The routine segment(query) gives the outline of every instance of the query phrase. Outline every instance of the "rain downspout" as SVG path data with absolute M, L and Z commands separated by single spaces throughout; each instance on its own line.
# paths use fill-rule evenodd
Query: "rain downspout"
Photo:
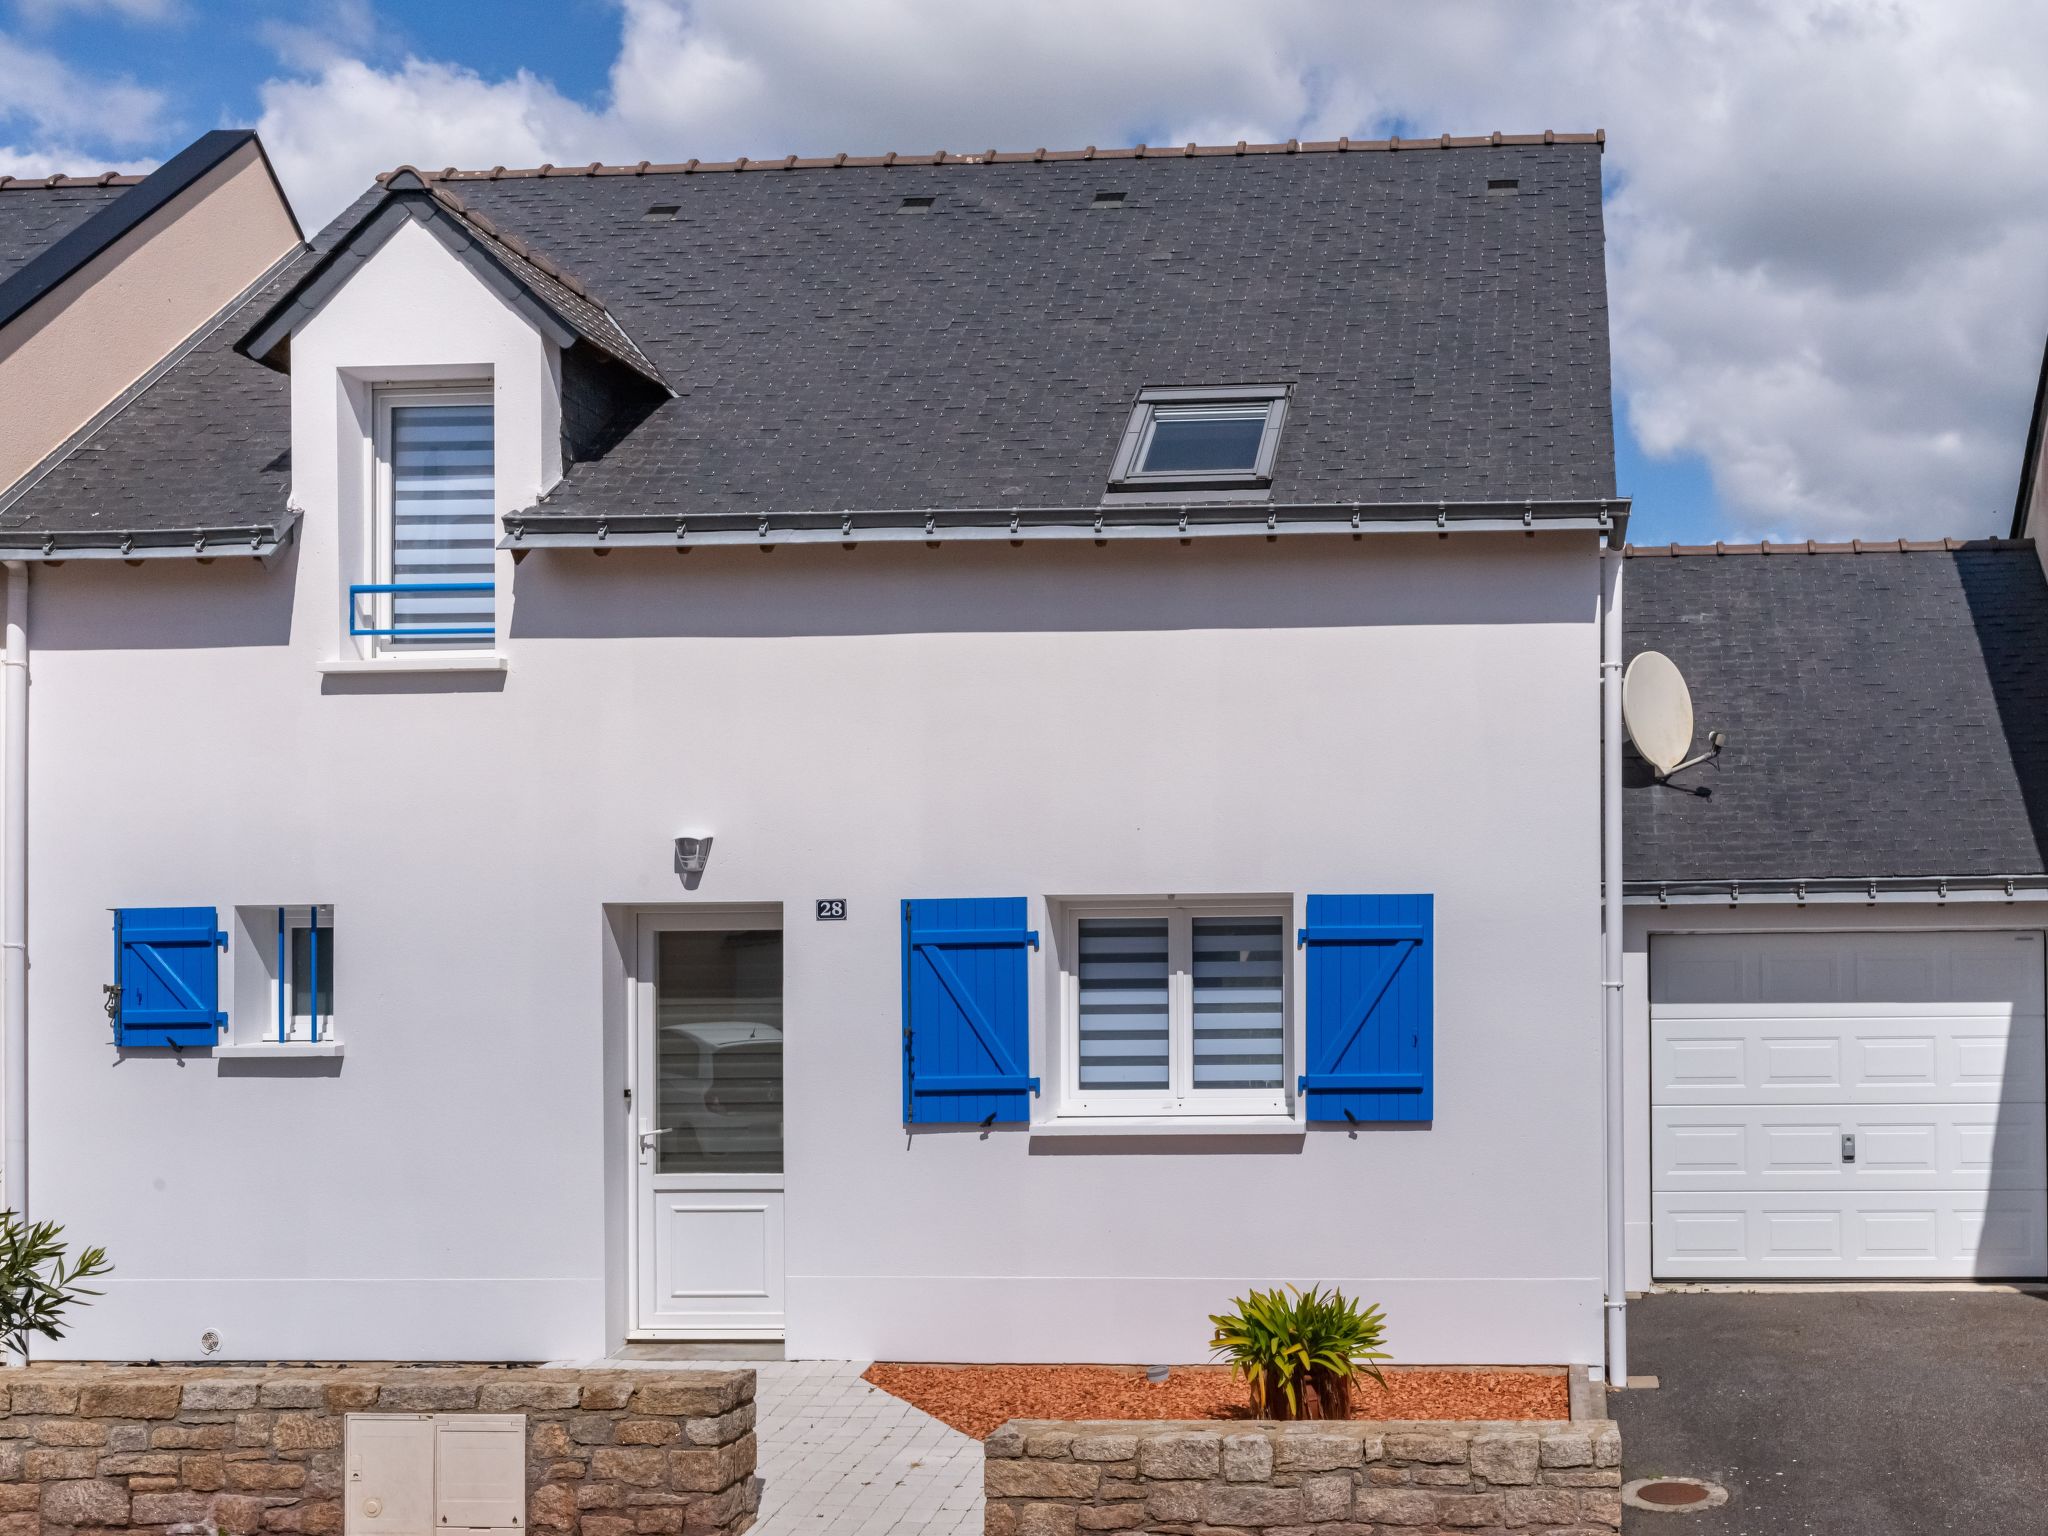
M 1626 1231 L 1623 1038 L 1622 761 L 1622 580 L 1624 559 L 1621 529 L 1609 533 L 1601 558 L 1601 837 L 1603 1096 L 1604 1153 L 1606 1162 L 1606 1234 L 1605 1301 L 1606 1379 L 1610 1388 L 1627 1386 L 1625 1235 Z
M 0 1151 L 0 1181 L 5 1207 L 20 1216 L 27 1212 L 27 975 L 28 695 L 28 567 L 19 560 L 5 562 L 4 714 L 4 772 L 0 772 L 0 795 L 4 795 L 4 813 L 0 813 L 0 866 L 0 1022 L 0 1119 L 4 1119 L 4 1151 Z

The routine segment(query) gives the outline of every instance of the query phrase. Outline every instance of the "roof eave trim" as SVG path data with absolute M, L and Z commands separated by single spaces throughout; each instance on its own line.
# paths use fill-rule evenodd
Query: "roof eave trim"
M 551 548 L 686 547 L 721 544 L 842 543 L 863 541 L 1189 539 L 1198 537 L 1399 532 L 1524 532 L 1571 530 L 1611 534 L 1630 506 L 1625 497 L 1590 500 L 1501 502 L 1333 503 L 1192 502 L 1119 506 L 930 508 L 756 512 L 737 510 L 667 513 L 595 514 L 528 512 L 506 514 L 500 547 L 516 551 Z
M 0 560 L 50 563 L 86 559 L 211 559 L 240 556 L 263 557 L 272 555 L 294 538 L 303 515 L 294 510 L 278 523 L 269 525 L 248 524 L 141 530 L 75 530 L 37 529 L 0 531 Z
M 0 326 L 5 326 L 64 283 L 104 251 L 173 202 L 208 173 L 252 141 L 262 149 L 254 129 L 218 129 L 202 135 L 124 193 L 33 258 L 0 284 Z
M 1970 903 L 2048 900 L 2048 873 L 2002 875 L 1946 875 L 1747 880 L 1624 881 L 1624 904 L 1637 907 L 1866 905 L 1899 902 Z

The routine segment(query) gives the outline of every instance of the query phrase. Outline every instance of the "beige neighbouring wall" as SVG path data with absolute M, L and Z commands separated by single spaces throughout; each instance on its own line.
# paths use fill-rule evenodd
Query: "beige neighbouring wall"
M 0 334 L 0 491 L 13 484 L 297 245 L 299 232 L 253 139 L 39 300 Z

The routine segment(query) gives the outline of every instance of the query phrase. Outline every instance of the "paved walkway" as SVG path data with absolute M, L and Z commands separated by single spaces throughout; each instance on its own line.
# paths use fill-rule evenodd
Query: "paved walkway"
M 764 1502 L 752 1536 L 981 1536 L 983 1522 L 981 1443 L 859 1379 L 866 1362 L 676 1360 L 608 1361 L 607 1365 L 657 1369 L 744 1368 L 757 1372 L 757 1436 Z
M 1622 1528 L 1630 1536 L 2017 1536 L 2048 1529 L 2048 1296 L 2038 1294 L 1930 1288 L 1915 1290 L 1657 1294 L 1629 1303 L 1630 1370 L 1660 1377 L 1659 1388 L 1613 1394 L 1609 1409 L 1622 1428 L 1625 1477 L 1694 1476 L 1722 1483 L 1731 1494 L 1726 1506 L 1682 1517 L 1627 1510 Z

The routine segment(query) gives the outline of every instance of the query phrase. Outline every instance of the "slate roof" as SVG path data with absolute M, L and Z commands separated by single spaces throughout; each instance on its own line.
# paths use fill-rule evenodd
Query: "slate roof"
M 2048 582 L 2031 541 L 1987 540 L 1808 554 L 1801 545 L 1773 545 L 1769 554 L 1632 550 L 1623 575 L 1626 657 L 1652 648 L 1672 658 L 1691 685 L 1700 751 L 1711 728 L 1729 734 L 1719 761 L 1684 770 L 1660 787 L 1630 751 L 1625 774 L 1625 880 L 1636 895 L 1661 883 L 2037 875 L 2048 871 Z
M 428 175 L 475 214 L 581 281 L 676 392 L 603 454 L 575 465 L 538 514 L 1098 505 L 1134 398 L 1146 385 L 1290 382 L 1296 387 L 1270 493 L 1276 502 L 1590 501 L 1615 497 L 1598 142 L 1588 137 L 1370 149 L 1000 157 L 774 168 Z M 235 522 L 278 505 L 287 440 L 284 379 L 212 340 L 12 505 L 0 505 L 0 538 L 89 525 Z M 244 335 L 309 269 L 303 264 L 221 329 Z M 361 201 L 314 244 L 316 252 L 364 215 Z M 1117 211 L 1094 211 L 1097 191 L 1125 193 Z M 907 197 L 932 198 L 929 212 L 900 212 Z
M 132 177 L 122 181 L 51 184 L 17 181 L 0 188 L 0 283 L 4 283 L 34 258 L 124 194 L 135 181 Z

